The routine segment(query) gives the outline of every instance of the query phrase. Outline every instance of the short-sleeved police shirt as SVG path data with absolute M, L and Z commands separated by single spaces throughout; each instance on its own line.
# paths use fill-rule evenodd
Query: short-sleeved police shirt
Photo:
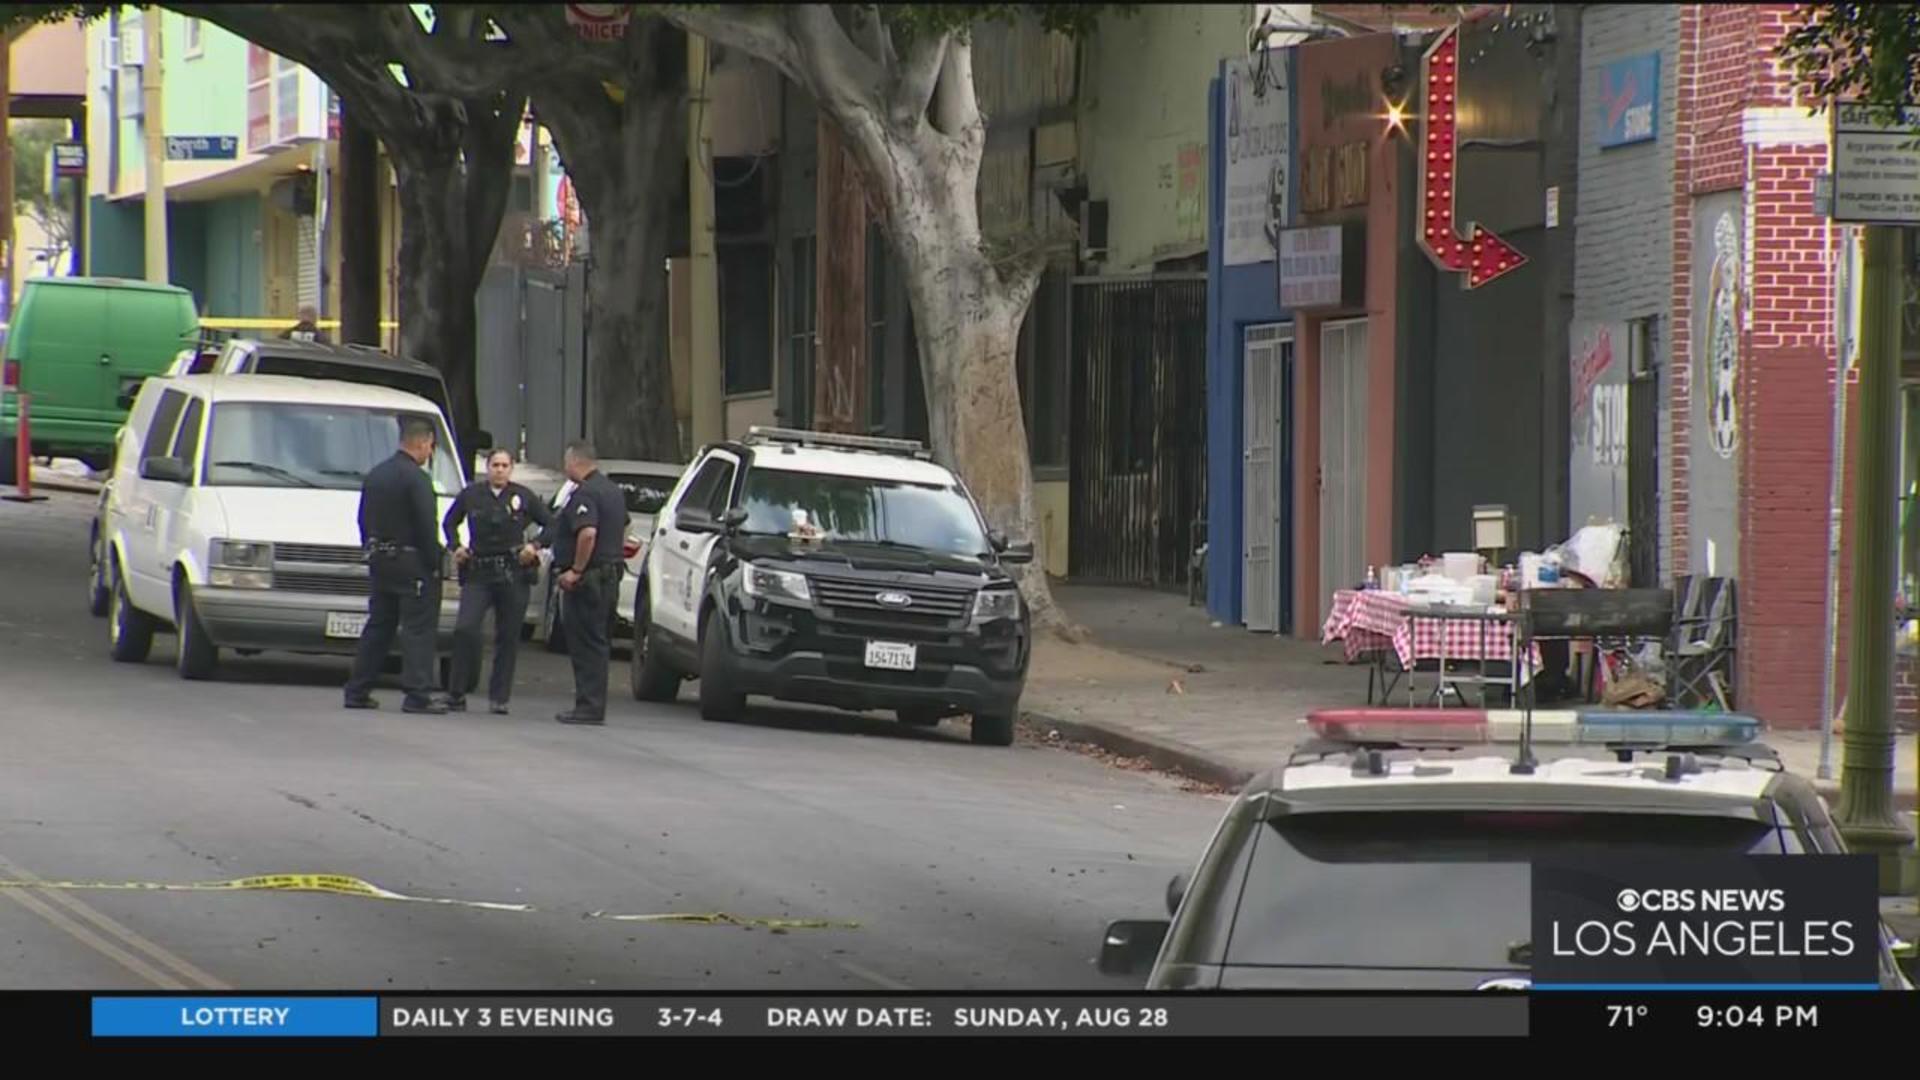
M 589 567 L 624 562 L 624 545 L 628 523 L 628 513 L 624 495 L 616 485 L 597 469 L 576 487 L 556 524 L 558 536 L 554 548 L 554 565 L 563 569 L 573 567 L 575 560 L 575 537 L 580 530 L 591 527 L 598 530 Z

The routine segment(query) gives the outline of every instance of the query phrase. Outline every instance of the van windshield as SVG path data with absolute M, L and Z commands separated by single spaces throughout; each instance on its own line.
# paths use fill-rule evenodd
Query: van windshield
M 403 416 L 420 415 L 389 409 L 295 403 L 228 402 L 216 405 L 212 411 L 206 451 L 205 483 L 211 486 L 280 487 L 358 490 L 367 471 L 397 452 L 399 424 Z M 430 416 L 438 433 L 436 449 L 429 471 L 438 494 L 452 497 L 463 485 L 442 423 Z

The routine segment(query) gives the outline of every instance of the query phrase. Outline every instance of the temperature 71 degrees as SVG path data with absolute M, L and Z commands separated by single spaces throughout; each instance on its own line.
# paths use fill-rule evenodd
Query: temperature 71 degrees
M 1644 1005 L 1608 1005 L 1608 1028 L 1633 1028 L 1637 1018 L 1644 1018 L 1648 1013 L 1648 1007 Z

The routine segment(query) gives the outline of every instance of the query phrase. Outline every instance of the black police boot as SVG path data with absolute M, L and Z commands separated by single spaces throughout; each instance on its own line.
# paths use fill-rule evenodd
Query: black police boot
M 446 705 L 429 697 L 422 699 L 410 699 L 403 703 L 403 712 L 411 714 L 444 715 L 449 711 Z
M 378 700 L 370 696 L 354 696 L 348 695 L 343 702 L 343 707 L 347 709 L 370 710 L 376 710 L 380 708 Z
M 446 712 L 463 713 L 469 711 L 465 695 L 449 695 L 444 702 Z
M 554 718 L 559 723 L 572 725 L 591 726 L 604 726 L 605 722 L 604 717 L 585 715 L 569 711 L 556 714 Z
M 490 712 L 495 715 L 508 715 L 510 710 L 508 704 L 503 701 L 492 701 L 490 704 Z

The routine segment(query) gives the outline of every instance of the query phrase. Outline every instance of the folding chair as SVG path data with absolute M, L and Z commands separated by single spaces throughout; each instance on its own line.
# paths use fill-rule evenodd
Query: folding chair
M 1733 578 L 1685 575 L 1675 581 L 1676 607 L 1670 651 L 1668 699 L 1678 708 L 1702 708 L 1713 704 L 1726 711 L 1734 708 L 1733 677 L 1737 635 L 1736 585 Z

